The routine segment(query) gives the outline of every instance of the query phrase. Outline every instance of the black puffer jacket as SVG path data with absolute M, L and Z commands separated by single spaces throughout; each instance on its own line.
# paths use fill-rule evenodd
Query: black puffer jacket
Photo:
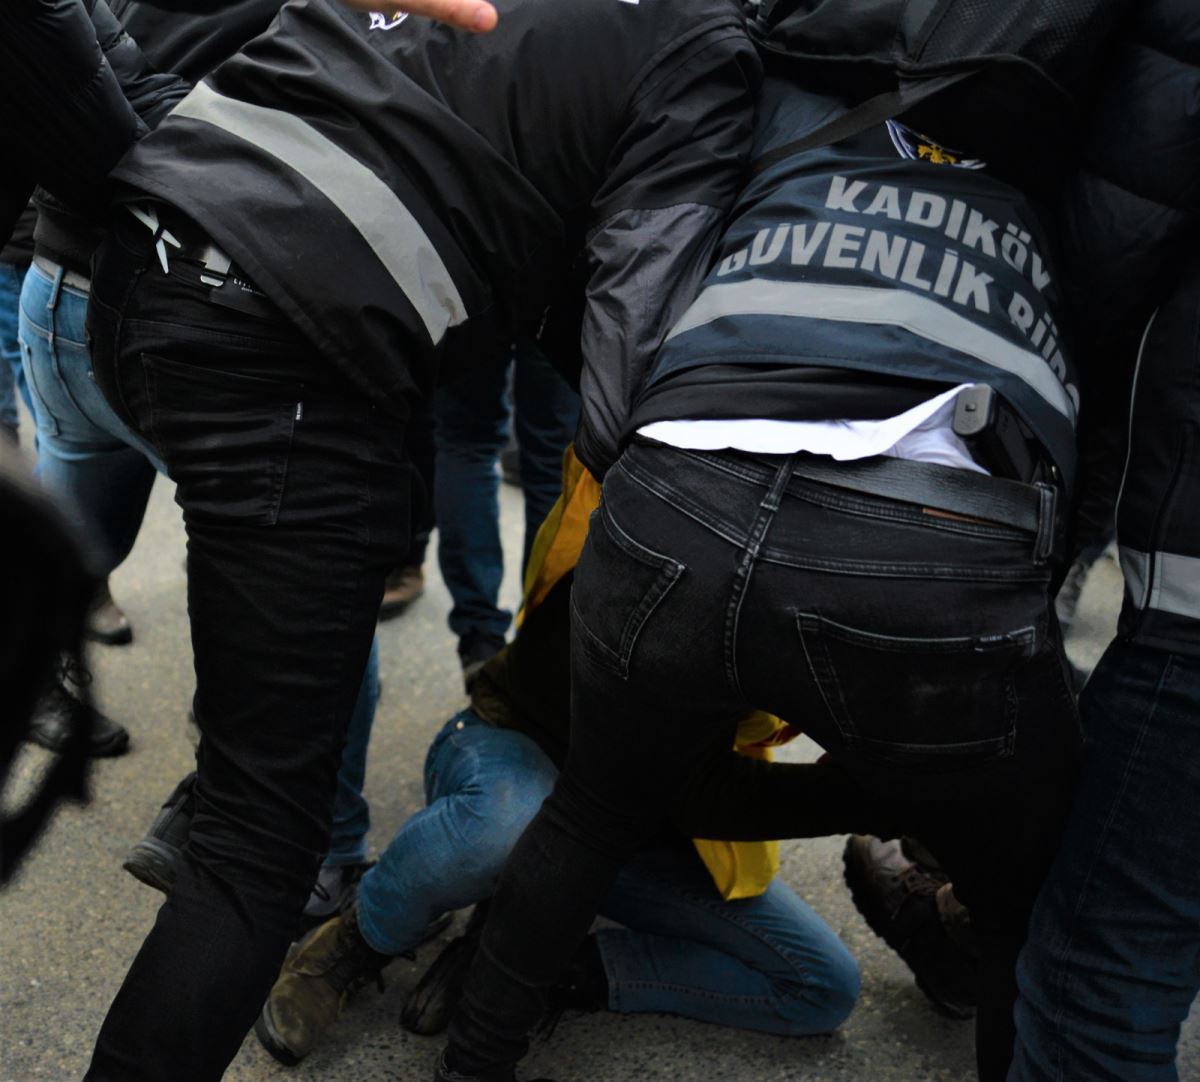
M 1193 0 L 1144 0 L 1117 39 L 1086 136 L 1084 165 L 1072 186 L 1062 218 L 1073 267 L 1066 276 L 1082 341 L 1079 355 L 1084 372 L 1084 417 L 1101 437 L 1111 437 L 1099 458 L 1103 472 L 1092 480 L 1093 518 L 1111 510 L 1119 484 L 1118 534 L 1126 580 L 1126 601 L 1121 621 L 1121 636 L 1175 652 L 1200 655 L 1200 442 L 1200 186 L 1200 6 Z M 1128 433 L 1131 444 L 1125 454 L 1111 445 Z
M 179 95 L 168 96 L 177 81 L 153 72 L 136 46 L 112 14 L 104 0 L 6 0 L 0 7 L 0 102 L 4 103 L 3 136 L 8 147 L 21 147 L 21 160 L 6 172 L 0 196 L 0 236 L 6 239 L 34 184 L 40 183 L 62 198 L 83 206 L 95 201 L 103 179 L 127 148 L 176 102 Z
M 1181 262 L 1193 252 L 1200 215 L 1200 5 L 1193 0 L 1144 0 L 1117 36 L 1084 138 L 1083 164 L 1068 193 L 1064 241 L 1078 265 L 1066 284 L 1086 342 L 1101 349 L 1115 338 L 1127 341 L 1132 326 L 1139 337 L 1145 320 L 1180 274 Z

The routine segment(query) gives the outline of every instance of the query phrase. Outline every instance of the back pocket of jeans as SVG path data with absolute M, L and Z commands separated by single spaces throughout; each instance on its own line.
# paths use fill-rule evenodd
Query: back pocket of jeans
M 295 425 L 302 410 L 303 386 L 295 382 L 271 380 L 188 364 L 149 354 L 142 354 L 153 442 L 177 486 L 176 499 L 189 519 L 245 525 L 273 525 L 278 517 Z
M 906 637 L 860 630 L 814 614 L 798 613 L 797 624 L 805 658 L 825 704 L 847 747 L 868 758 L 909 766 L 957 768 L 1011 755 L 1014 746 L 1016 706 L 1013 672 L 1021 662 L 1033 656 L 1038 641 L 1034 626 L 996 635 L 949 637 Z
M 572 618 L 578 644 L 593 660 L 623 678 L 628 676 L 631 657 L 638 638 L 654 610 L 685 569 L 681 563 L 653 551 L 631 538 L 609 515 L 603 505 L 591 517 L 587 541 L 575 572 L 571 596 Z

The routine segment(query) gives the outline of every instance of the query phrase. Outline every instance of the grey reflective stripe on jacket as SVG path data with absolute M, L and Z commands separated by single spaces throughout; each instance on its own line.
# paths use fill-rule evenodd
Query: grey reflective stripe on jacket
M 202 82 L 176 108 L 175 115 L 209 123 L 267 152 L 300 175 L 325 196 L 358 231 L 416 310 L 433 344 L 439 344 L 448 329 L 466 321 L 468 315 L 462 298 L 440 255 L 419 223 L 392 190 L 367 168 L 297 115 L 227 97 Z
M 1161 552 L 1147 554 L 1122 546 L 1120 550 L 1121 567 L 1124 575 L 1127 602 L 1139 610 L 1151 609 L 1200 621 L 1200 557 Z
M 808 282 L 753 280 L 708 286 L 668 335 L 668 340 L 722 318 L 742 316 L 785 316 L 800 319 L 819 319 L 858 324 L 891 325 L 933 342 L 950 348 L 1021 379 L 1060 414 L 1075 422 L 1075 405 L 1039 353 L 1024 349 L 929 298 L 895 289 Z

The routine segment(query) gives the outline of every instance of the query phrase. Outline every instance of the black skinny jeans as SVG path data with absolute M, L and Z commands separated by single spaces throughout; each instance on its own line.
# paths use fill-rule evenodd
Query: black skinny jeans
M 278 972 L 328 841 L 340 752 L 372 640 L 384 577 L 407 543 L 409 484 L 402 423 L 382 415 L 335 374 L 278 314 L 251 315 L 211 304 L 197 266 L 175 257 L 169 277 L 159 267 L 147 231 L 132 223 L 119 226 L 98 254 L 89 323 L 96 376 L 109 401 L 132 427 L 152 441 L 174 480 L 188 535 L 188 600 L 196 673 L 195 714 L 200 730 L 196 813 L 178 877 L 105 1020 L 87 1078 L 117 1082 L 219 1079 L 252 1024 Z
M 512 1063 L 523 1054 L 546 989 L 560 973 L 623 861 L 671 815 L 694 830 L 710 807 L 712 836 L 801 837 L 854 828 L 838 818 L 860 796 L 862 826 L 920 837 L 942 862 L 971 913 L 985 953 L 977 1034 L 981 1077 L 1003 1080 L 1011 1054 L 1015 964 L 1037 889 L 1055 852 L 1073 786 L 1081 735 L 1048 598 L 1051 568 L 1035 561 L 1035 537 L 1014 527 L 968 521 L 791 477 L 789 459 L 774 468 L 735 453 L 697 453 L 635 443 L 610 473 L 575 578 L 572 597 L 572 729 L 568 759 L 558 785 L 513 852 L 494 898 L 480 951 L 450 1030 L 449 1061 L 456 1070 L 477 1071 Z M 740 765 L 730 751 L 737 719 L 752 706 L 792 719 L 832 754 L 833 764 L 805 768 Z M 806 791 L 804 780 L 822 780 L 820 791 Z

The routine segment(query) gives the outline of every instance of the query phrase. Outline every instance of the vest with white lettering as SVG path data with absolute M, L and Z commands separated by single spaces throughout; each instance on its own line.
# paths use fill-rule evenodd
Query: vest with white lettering
M 1036 437 L 1069 486 L 1074 473 L 1078 390 L 1057 317 L 1060 303 L 1047 242 L 1023 193 L 982 169 L 954 163 L 954 155 L 933 143 L 917 145 L 917 159 L 903 156 L 882 129 L 775 163 L 754 177 L 738 200 L 716 264 L 691 308 L 671 332 L 654 368 L 635 416 L 635 426 L 672 417 L 671 387 L 690 389 L 683 417 L 763 416 L 761 402 L 751 402 L 744 414 L 737 395 L 728 393 L 729 373 L 740 365 L 749 378 L 778 378 L 780 368 L 814 368 L 873 374 L 884 382 L 900 377 L 929 386 L 976 382 L 990 385 L 1003 396 Z M 842 106 L 778 80 L 767 81 L 754 152 L 759 157 L 822 126 Z M 694 392 L 706 366 L 718 368 L 724 392 L 703 403 Z M 825 418 L 847 417 L 845 403 L 831 402 Z M 813 419 L 812 403 L 797 403 L 797 418 Z M 911 403 L 900 395 L 896 413 Z

